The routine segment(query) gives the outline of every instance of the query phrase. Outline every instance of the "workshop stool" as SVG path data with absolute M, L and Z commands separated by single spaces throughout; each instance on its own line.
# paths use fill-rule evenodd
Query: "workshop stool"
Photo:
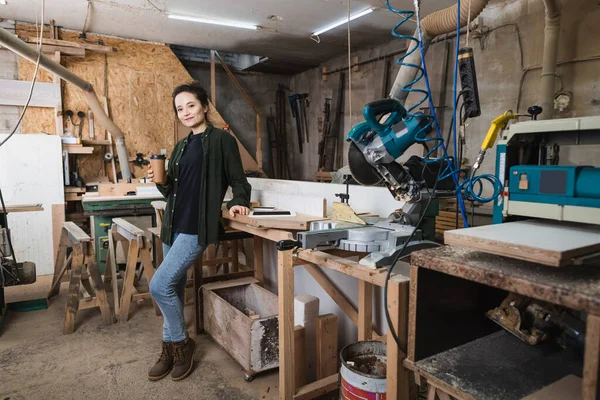
M 93 244 L 90 237 L 73 222 L 64 222 L 62 228 L 55 265 L 52 285 L 47 297 L 51 298 L 59 294 L 61 280 L 68 269 L 69 271 L 69 287 L 63 334 L 73 333 L 75 329 L 75 318 L 77 311 L 96 307 L 100 309 L 105 325 L 113 324 L 113 317 L 107 297 L 103 281 L 97 266 Z M 66 254 L 70 247 L 72 251 L 66 260 Z M 83 286 L 84 294 L 80 294 L 80 287 Z
M 157 316 L 161 314 L 156 302 L 152 298 L 150 292 L 146 292 L 140 293 L 136 287 L 143 272 L 149 286 L 154 273 L 154 267 L 152 263 L 151 252 L 151 246 L 145 235 L 143 230 L 121 218 L 114 218 L 109 237 L 109 249 L 107 263 L 107 271 L 105 275 L 105 281 L 109 275 L 112 282 L 112 287 L 115 298 L 115 313 L 118 317 L 120 322 L 127 322 L 132 300 L 136 302 L 142 300 L 151 299 Z M 123 251 L 127 247 L 126 267 L 120 301 L 116 300 L 116 293 L 118 293 L 117 278 L 117 268 L 115 246 L 116 242 L 120 242 L 123 246 Z M 140 267 L 137 266 L 138 257 L 141 261 Z

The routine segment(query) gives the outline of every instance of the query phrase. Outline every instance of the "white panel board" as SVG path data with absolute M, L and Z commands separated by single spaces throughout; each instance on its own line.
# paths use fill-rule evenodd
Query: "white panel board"
M 40 212 L 18 213 L 10 213 L 8 220 L 11 231 L 14 249 L 18 261 L 31 261 L 35 263 L 38 275 L 53 274 L 54 257 L 52 229 L 52 204 L 64 204 L 64 191 L 62 170 L 61 141 L 59 136 L 42 134 L 17 134 L 0 147 L 0 185 L 6 205 L 31 204 L 41 203 L 45 211 Z M 0 135 L 1 142 L 8 135 Z
M 28 97 L 31 85 L 31 81 L 7 80 L 0 80 L 0 105 L 24 106 Z M 53 83 L 36 82 L 34 88 L 31 100 L 28 106 L 37 107 L 54 107 L 60 104 L 60 85 Z

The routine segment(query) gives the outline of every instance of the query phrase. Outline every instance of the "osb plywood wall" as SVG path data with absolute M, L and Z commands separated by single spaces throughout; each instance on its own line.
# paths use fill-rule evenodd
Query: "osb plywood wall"
M 62 57 L 62 65 L 92 84 L 101 101 L 105 91 L 105 73 L 107 80 L 107 94 L 110 116 L 126 135 L 126 143 L 130 157 L 134 157 L 136 153 L 143 153 L 145 157 L 164 148 L 170 153 L 175 143 L 175 116 L 173 111 L 171 94 L 174 87 L 192 79 L 186 70 L 168 46 L 164 45 L 130 41 L 88 34 L 86 39 L 96 44 L 99 38 L 107 45 L 117 48 L 119 52 L 107 55 L 87 50 L 85 58 Z M 53 108 L 28 108 L 23 120 L 22 133 L 56 133 Z M 96 147 L 93 155 L 79 155 L 79 170 L 83 180 L 89 180 L 102 175 L 103 151 L 102 147 Z M 88 107 L 81 90 L 68 83 L 63 83 L 63 110 L 82 111 L 87 115 Z M 35 65 L 20 57 L 19 62 L 19 80 L 31 80 Z M 211 104 L 208 119 L 218 128 L 226 124 Z M 17 24 L 17 34 L 25 36 L 37 36 L 33 26 Z M 58 39 L 83 42 L 78 33 L 61 31 Z M 38 76 L 39 82 L 52 82 L 52 75 L 40 69 Z M 95 123 L 95 139 L 105 139 L 105 129 Z M 86 116 L 81 139 L 89 139 L 89 124 Z M 146 171 L 136 166 L 132 166 L 135 177 L 143 177 Z M 65 116 L 64 125 L 76 135 L 79 127 L 73 127 Z M 49 37 L 48 29 L 43 37 Z M 110 168 L 106 168 L 111 179 Z

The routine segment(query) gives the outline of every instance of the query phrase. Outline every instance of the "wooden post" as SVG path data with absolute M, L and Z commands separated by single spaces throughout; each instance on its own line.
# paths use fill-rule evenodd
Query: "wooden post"
M 194 301 L 195 327 L 195 331 L 196 335 L 200 334 L 204 332 L 203 315 L 203 295 L 200 289 L 203 283 L 203 276 L 202 257 L 198 257 L 194 264 L 194 271 L 193 275 L 194 285 L 194 295 L 193 297 Z
M 396 342 L 388 326 L 387 341 L 387 375 L 386 379 L 387 389 L 387 399 L 409 400 L 409 371 L 403 367 L 403 361 L 406 357 L 408 314 L 408 284 L 405 282 L 399 282 L 391 279 L 388 284 L 388 303 L 387 305 L 393 327 L 400 341 L 400 347 Z
M 279 319 L 279 399 L 284 400 L 292 399 L 295 393 L 294 386 L 293 352 L 294 346 L 294 272 L 293 267 L 292 250 L 278 252 L 278 287 Z
M 215 56 L 215 51 L 211 49 L 210 54 L 210 62 L 211 84 L 211 102 L 216 109 L 216 77 Z
M 264 261 L 263 252 L 263 238 L 259 236 L 254 236 L 253 240 L 254 248 L 254 275 L 255 279 L 259 282 L 260 286 L 264 286 L 264 276 L 263 259 Z
M 587 320 L 586 338 L 584 359 L 583 382 L 583 400 L 594 400 L 600 398 L 599 394 L 600 392 L 599 384 L 600 376 L 600 317 L 588 313 Z
M 372 313 L 373 307 L 372 303 L 373 295 L 373 284 L 360 280 L 358 281 L 359 287 L 358 318 L 358 341 L 371 340 L 372 336 Z
M 129 249 L 127 257 L 126 269 L 123 284 L 121 300 L 119 321 L 122 323 L 126 322 L 128 318 L 129 310 L 133 294 L 136 267 L 139 249 L 137 241 L 133 240 L 129 244 Z
M 256 116 L 256 133 L 257 131 L 256 140 L 256 159 L 259 169 L 262 170 L 262 148 L 261 127 L 261 117 L 259 113 L 257 113 Z
M 317 372 L 317 380 L 320 380 L 335 374 L 337 372 L 338 336 L 338 318 L 333 314 L 326 314 L 317 318 L 316 350 L 317 358 L 316 364 Z
M 73 247 L 73 252 L 74 254 L 71 266 L 71 273 L 69 285 L 69 291 L 65 316 L 65 322 L 63 330 L 63 334 L 69 334 L 74 332 L 75 326 L 75 316 L 78 310 L 79 304 L 79 292 L 81 280 L 81 274 L 83 267 L 84 255 L 81 247 L 88 244 L 78 244 Z
M 302 326 L 295 326 L 294 331 L 294 373 L 295 391 L 308 383 L 308 368 L 305 335 L 305 328 Z

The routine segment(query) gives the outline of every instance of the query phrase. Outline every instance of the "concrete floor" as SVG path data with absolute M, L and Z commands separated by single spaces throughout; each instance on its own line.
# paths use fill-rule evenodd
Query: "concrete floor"
M 173 382 L 169 377 L 157 382 L 148 382 L 147 371 L 156 361 L 160 353 L 162 325 L 162 317 L 155 316 L 152 306 L 147 302 L 141 305 L 135 305 L 127 323 L 104 326 L 98 308 L 78 312 L 76 320 L 76 331 L 70 335 L 63 335 L 62 331 L 68 283 L 62 283 L 60 296 L 50 301 L 48 310 L 21 313 L 9 311 L 0 340 L 0 400 L 61 399 L 228 399 L 235 400 L 258 399 L 274 399 L 278 397 L 278 372 L 274 370 L 258 375 L 250 384 L 244 381 L 244 371 L 232 358 L 206 335 L 192 336 L 198 344 L 193 374 L 181 382 Z M 7 302 L 44 297 L 49 289 L 51 277 L 42 276 L 35 285 L 7 288 Z M 189 332 L 193 331 L 191 325 L 193 309 L 189 306 L 185 308 Z

